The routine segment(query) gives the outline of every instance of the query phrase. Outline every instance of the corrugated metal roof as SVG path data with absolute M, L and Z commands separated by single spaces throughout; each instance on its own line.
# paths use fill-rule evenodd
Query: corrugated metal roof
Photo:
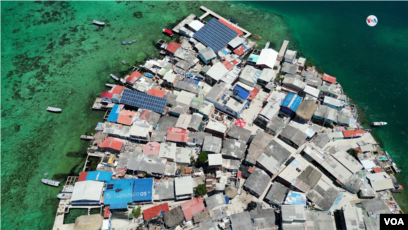
M 291 111 L 296 112 L 297 109 L 302 101 L 302 98 L 296 94 L 292 93 L 288 93 L 281 105 L 283 107 L 289 108 Z
M 169 212 L 169 208 L 168 203 L 164 203 L 150 208 L 143 210 L 143 214 L 144 220 L 148 220 L 165 213 Z
M 133 200 L 134 202 L 143 201 L 152 201 L 153 187 L 153 178 L 145 178 L 141 179 L 136 179 L 134 184 L 133 187 L 133 194 L 132 192 Z
M 202 197 L 198 197 L 188 201 L 181 204 L 181 207 L 183 211 L 185 218 L 186 221 L 188 221 L 192 219 L 192 216 L 198 213 L 203 210 L 205 209 L 204 204 L 201 198 Z

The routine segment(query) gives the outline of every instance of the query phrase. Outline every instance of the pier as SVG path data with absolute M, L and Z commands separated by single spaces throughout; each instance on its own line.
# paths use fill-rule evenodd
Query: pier
M 276 58 L 280 61 L 282 61 L 286 50 L 289 43 L 289 41 L 285 40 L 284 41 L 282 45 L 278 54 L 278 58 Z
M 85 140 L 92 140 L 95 138 L 93 136 L 83 135 L 82 136 L 81 134 L 80 139 Z

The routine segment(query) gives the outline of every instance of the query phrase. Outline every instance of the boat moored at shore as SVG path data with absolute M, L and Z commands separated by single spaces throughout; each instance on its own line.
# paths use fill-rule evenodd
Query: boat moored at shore
M 104 26 L 105 24 L 105 22 L 104 22 L 93 20 L 93 24 L 100 26 Z
M 116 76 L 112 74 L 110 74 L 111 78 L 115 80 L 115 81 L 119 81 L 119 78 Z
M 54 187 L 58 187 L 60 186 L 60 182 L 58 181 L 51 180 L 47 179 L 41 179 L 41 182 L 47 185 L 53 186 Z
M 46 110 L 50 112 L 58 113 L 62 112 L 62 109 L 54 107 L 47 107 Z
M 387 122 L 373 122 L 372 125 L 375 126 L 382 126 L 387 125 Z

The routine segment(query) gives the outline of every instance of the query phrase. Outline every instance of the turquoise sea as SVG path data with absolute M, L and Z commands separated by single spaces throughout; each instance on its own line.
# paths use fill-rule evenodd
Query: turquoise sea
M 307 3 L 293 2 L 1 2 L 1 63 L 2 166 L 1 171 L 2 200 L 1 229 L 51 229 L 58 201 L 55 196 L 60 190 L 42 185 L 40 179 L 48 172 L 47 178 L 59 179 L 62 183 L 64 177 L 77 174 L 82 170 L 87 143 L 78 139 L 81 134 L 92 132 L 97 122 L 103 120 L 103 112 L 94 111 L 90 109 L 95 98 L 108 88 L 103 85 L 110 81 L 109 73 L 125 76 L 133 65 L 139 65 L 148 57 L 159 56 L 154 43 L 161 38 L 170 40 L 160 33 L 162 28 L 171 28 L 191 13 L 202 15 L 199 6 L 203 5 L 228 18 L 235 18 L 242 27 L 263 38 L 258 44 L 262 46 L 269 40 L 272 48 L 278 49 L 284 39 L 290 40 L 289 48 L 298 50 L 301 55 L 312 61 L 321 69 L 337 78 L 347 93 L 361 108 L 361 117 L 366 124 L 372 121 L 388 121 L 388 126 L 374 129 L 373 133 L 383 148 L 391 154 L 403 172 L 397 176 L 400 183 L 408 190 L 408 160 L 404 155 L 408 150 L 408 128 L 407 119 L 408 79 L 407 57 L 408 47 L 407 2 L 313 2 Z M 403 209 L 408 212 L 408 194 L 406 191 L 396 197 Z M 376 15 L 380 23 L 374 27 L 368 27 L 365 20 L 368 15 Z M 63 114 L 50 114 L 44 110 L 48 105 L 63 108 Z M 91 24 L 93 19 L 108 22 L 106 27 L 97 27 Z M 122 46 L 121 41 L 138 40 L 134 45 Z M 128 64 L 122 65 L 121 60 L 126 60 Z

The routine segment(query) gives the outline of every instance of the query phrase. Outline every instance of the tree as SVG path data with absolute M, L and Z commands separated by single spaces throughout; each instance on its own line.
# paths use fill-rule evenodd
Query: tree
M 198 185 L 196 188 L 196 189 L 195 193 L 196 197 L 203 196 L 207 194 L 206 184 L 200 184 L 202 185 Z
M 315 64 L 311 61 L 309 61 L 306 65 L 306 67 L 313 67 L 314 65 Z
M 198 165 L 202 165 L 200 166 L 205 165 L 203 164 L 207 161 L 208 157 L 208 155 L 205 151 L 201 151 L 203 152 L 200 152 L 200 154 L 197 160 Z
M 197 162 L 196 161 L 192 155 L 190 158 L 190 164 L 193 165 Z
M 276 76 L 275 80 L 281 84 L 284 79 L 284 75 L 283 77 L 280 73 Z
M 359 152 L 358 150 L 351 148 L 347 151 L 350 155 L 351 155 L 355 157 L 357 157 Z
M 141 206 L 137 206 L 139 207 L 133 209 L 133 213 L 135 218 L 137 219 L 141 214 Z

